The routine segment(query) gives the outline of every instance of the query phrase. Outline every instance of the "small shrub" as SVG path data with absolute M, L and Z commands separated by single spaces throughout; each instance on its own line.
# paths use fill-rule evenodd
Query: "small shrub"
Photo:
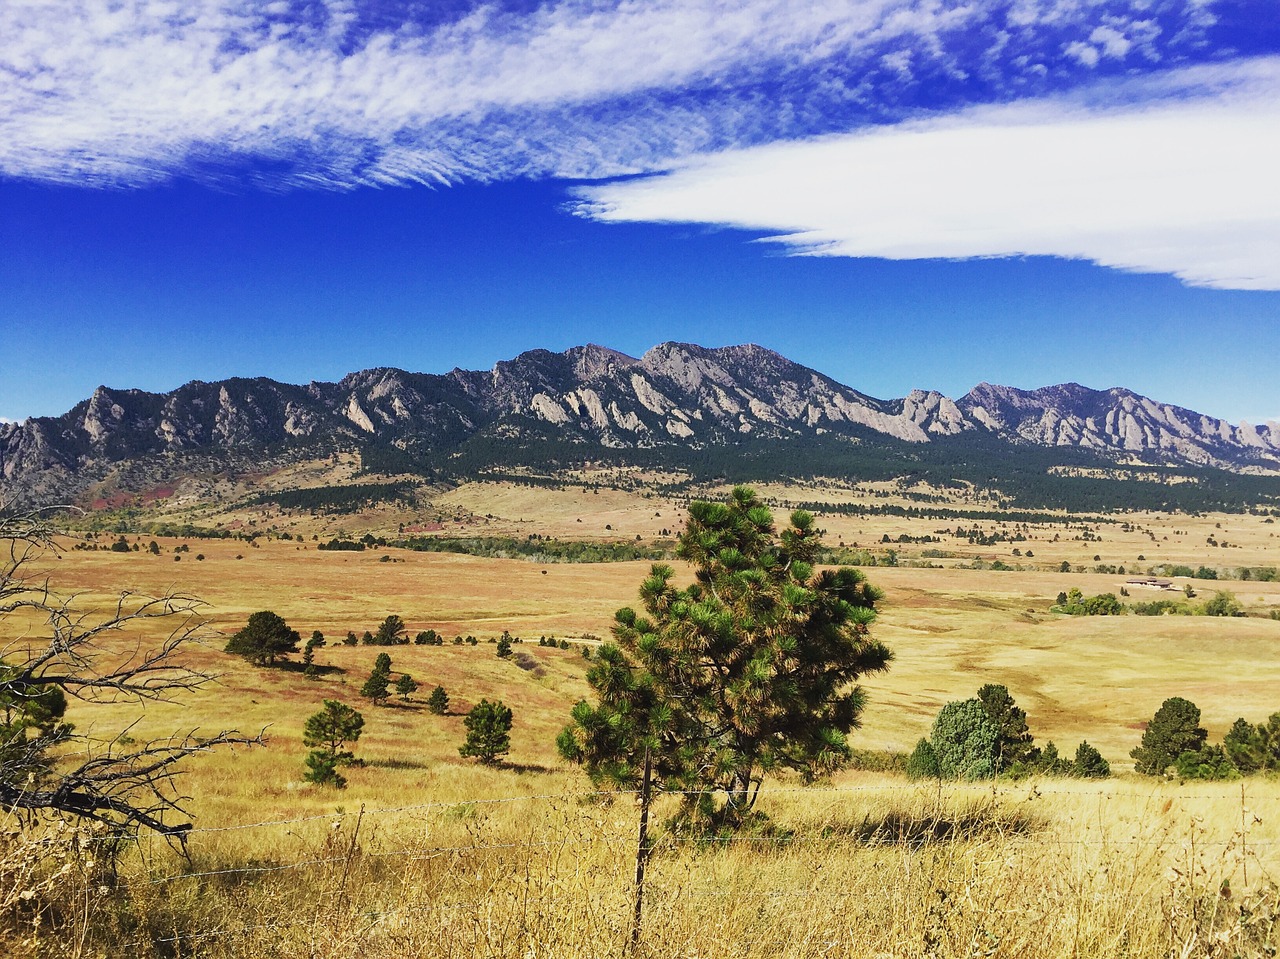
M 509 707 L 500 701 L 490 702 L 483 698 L 467 715 L 464 721 L 467 731 L 466 741 L 459 749 L 459 754 L 464 757 L 476 757 L 483 763 L 490 764 L 510 751 L 510 741 L 509 734 L 512 727 L 513 715 Z
M 999 734 L 979 699 L 948 703 L 941 710 L 933 725 L 930 736 L 930 743 L 936 756 L 940 773 L 943 778 L 972 780 L 992 776 L 996 770 L 997 750 Z
M 449 697 L 445 689 L 441 686 L 437 685 L 433 690 L 428 698 L 427 703 L 429 711 L 438 715 L 443 715 L 447 713 L 449 701 Z
M 1245 615 L 1243 607 L 1232 593 L 1225 591 L 1217 591 L 1214 596 L 1205 602 L 1201 609 L 1202 614 L 1208 616 L 1231 617 L 1241 617 Z
M 1087 743 L 1087 741 L 1082 741 L 1077 748 L 1072 770 L 1073 774 L 1085 778 L 1110 778 L 1111 772 L 1109 764 L 1096 748 Z
M 1188 750 L 1179 755 L 1174 764 L 1178 777 L 1184 780 L 1197 780 L 1218 781 L 1237 778 L 1239 773 L 1222 746 L 1217 744 L 1204 747 L 1197 751 Z
M 906 775 L 911 779 L 936 779 L 941 778 L 941 772 L 936 754 L 928 739 L 922 737 L 907 760 L 905 768 Z

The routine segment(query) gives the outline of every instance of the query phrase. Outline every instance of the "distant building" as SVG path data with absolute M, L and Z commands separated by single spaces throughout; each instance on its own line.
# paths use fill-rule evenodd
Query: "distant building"
M 1172 580 L 1162 578 L 1150 577 L 1142 577 L 1129 579 L 1126 584 L 1128 586 L 1161 590 L 1176 590 L 1177 588 Z

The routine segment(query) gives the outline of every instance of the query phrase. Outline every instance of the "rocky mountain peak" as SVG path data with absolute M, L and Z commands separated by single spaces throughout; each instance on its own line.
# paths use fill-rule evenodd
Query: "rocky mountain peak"
M 302 388 L 262 378 L 189 383 L 165 395 L 102 387 L 62 417 L 35 418 L 20 424 L 0 424 L 0 497 L 11 487 L 75 490 L 123 463 L 171 452 L 258 450 L 275 444 L 304 442 L 312 452 L 375 443 L 430 457 L 445 454 L 474 437 L 534 437 L 616 448 L 726 445 L 749 438 L 782 440 L 836 435 L 865 443 L 870 432 L 917 445 L 982 431 L 1014 444 L 1090 449 L 1114 459 L 1272 469 L 1280 467 L 1280 424 L 1237 426 L 1119 388 L 1096 390 L 1071 382 L 1029 391 L 982 382 L 957 401 L 931 390 L 914 390 L 900 400 L 877 400 L 755 343 L 712 348 L 666 341 L 637 358 L 593 343 L 558 353 L 533 349 L 484 371 L 455 370 L 445 375 L 413 373 L 389 366 L 355 372 L 336 383 L 313 382 Z
M 640 363 L 638 359 L 616 350 L 594 344 L 567 349 L 563 354 L 569 361 L 574 374 L 578 379 L 587 380 L 600 376 L 610 375 L 619 370 L 628 369 Z

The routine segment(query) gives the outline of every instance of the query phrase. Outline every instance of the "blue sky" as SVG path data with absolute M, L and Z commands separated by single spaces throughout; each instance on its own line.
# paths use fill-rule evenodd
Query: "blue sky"
M 812 0 L 650 0 L 537 3 L 142 0 L 114 3 L 8 0 L 0 19 L 0 419 L 62 413 L 100 384 L 165 391 L 191 379 L 263 375 L 298 383 L 383 364 L 425 371 L 486 367 L 526 349 L 597 342 L 636 354 L 663 340 L 764 344 L 874 396 L 899 396 L 917 385 L 958 396 L 981 380 L 1031 387 L 1072 380 L 1100 388 L 1117 385 L 1232 420 L 1280 419 L 1280 31 L 1276 0 Z

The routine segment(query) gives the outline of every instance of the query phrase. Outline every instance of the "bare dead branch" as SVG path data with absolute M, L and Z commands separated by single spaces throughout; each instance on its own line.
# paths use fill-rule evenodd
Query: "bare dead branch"
M 194 732 L 152 741 L 133 751 L 119 751 L 119 737 L 97 753 L 92 742 L 59 720 L 67 695 L 91 702 L 134 701 L 173 701 L 215 677 L 178 661 L 184 647 L 202 642 L 208 631 L 200 600 L 174 591 L 154 598 L 122 591 L 108 615 L 95 617 L 75 609 L 75 597 L 61 597 L 30 570 L 40 556 L 56 548 L 51 527 L 37 514 L 5 515 L 0 503 L 0 540 L 8 547 L 0 552 L 0 617 L 17 613 L 43 620 L 46 635 L 37 642 L 13 641 L 0 651 L 0 809 L 75 816 L 109 824 L 116 833 L 145 828 L 178 840 L 191 828 L 185 797 L 177 788 L 178 763 L 189 756 L 220 746 L 261 745 L 262 735 L 247 737 L 229 729 L 207 738 Z M 146 646 L 141 638 L 123 652 L 101 641 L 130 628 L 145 630 L 163 622 L 169 629 L 157 645 Z M 82 748 L 77 760 L 66 747 L 73 742 Z

